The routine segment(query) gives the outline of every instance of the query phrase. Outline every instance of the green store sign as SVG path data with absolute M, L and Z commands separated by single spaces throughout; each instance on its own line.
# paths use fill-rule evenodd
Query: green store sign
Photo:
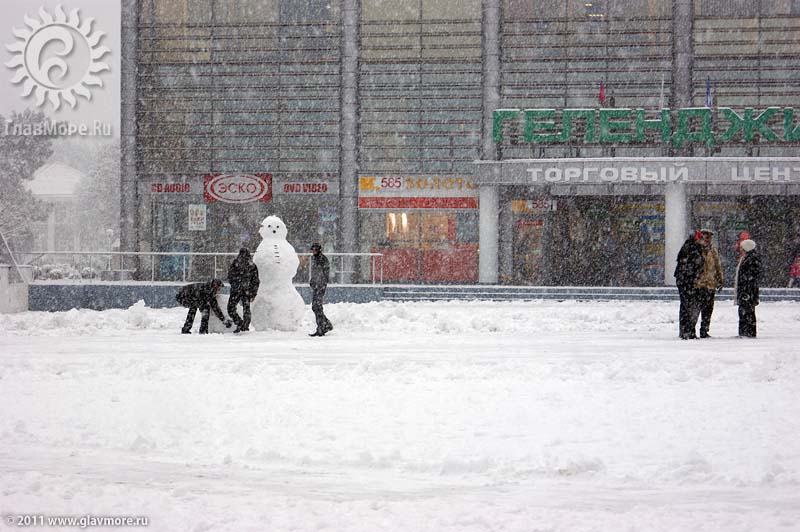
M 538 144 L 573 143 L 581 141 L 573 133 L 578 123 L 585 127 L 582 143 L 619 144 L 644 143 L 648 134 L 666 143 L 671 141 L 674 148 L 680 148 L 687 143 L 703 143 L 709 147 L 735 141 L 749 143 L 755 142 L 757 133 L 761 142 L 795 143 L 800 141 L 800 124 L 795 124 L 795 109 L 770 107 L 759 113 L 751 108 L 745 108 L 742 116 L 729 108 L 722 107 L 717 109 L 717 121 L 727 126 L 724 130 L 714 123 L 714 111 L 710 108 L 687 108 L 674 111 L 664 108 L 657 114 L 657 118 L 646 118 L 644 109 L 523 109 L 498 109 L 493 112 L 493 137 L 496 143 L 502 143 L 505 123 L 510 123 L 517 128 L 522 127 L 524 142 Z

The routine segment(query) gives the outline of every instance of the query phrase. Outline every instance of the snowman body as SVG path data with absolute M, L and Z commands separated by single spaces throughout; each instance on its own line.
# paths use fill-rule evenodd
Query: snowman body
M 275 216 L 269 216 L 263 221 L 259 232 L 263 240 L 256 249 L 253 258 L 259 272 L 260 286 L 257 296 L 252 304 L 252 323 L 256 330 L 262 331 L 272 329 L 286 331 L 296 331 L 301 325 L 305 310 L 303 299 L 295 288 L 292 281 L 296 274 L 299 264 L 299 260 L 296 251 L 286 239 L 288 232 L 282 220 Z

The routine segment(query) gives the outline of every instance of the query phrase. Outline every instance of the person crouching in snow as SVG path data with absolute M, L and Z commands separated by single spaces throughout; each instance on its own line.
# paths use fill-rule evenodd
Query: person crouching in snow
M 753 240 L 748 239 L 741 242 L 740 247 L 741 255 L 737 267 L 734 287 L 735 295 L 734 303 L 738 305 L 739 323 L 739 336 L 756 338 L 757 333 L 755 309 L 759 302 L 759 286 L 761 274 L 761 261 L 757 251 L 755 251 L 756 245 Z
M 703 265 L 701 272 L 695 284 L 696 294 L 700 316 L 700 325 L 699 338 L 710 338 L 709 332 L 711 317 L 714 308 L 715 294 L 717 290 L 721 290 L 723 286 L 723 271 L 718 251 L 712 246 L 713 232 L 709 229 L 701 229 L 702 239 L 700 243 L 702 247 Z
M 250 302 L 256 297 L 260 283 L 258 268 L 253 262 L 249 249 L 241 247 L 238 257 L 231 263 L 228 273 L 228 279 L 231 289 L 227 307 L 227 313 L 237 326 L 233 333 L 238 333 L 249 330 L 251 318 Z M 241 301 L 243 312 L 243 318 L 239 317 L 235 307 Z
M 223 285 L 221 279 L 213 279 L 212 281 L 203 283 L 195 283 L 184 286 L 177 294 L 176 299 L 179 304 L 189 309 L 186 320 L 182 329 L 182 334 L 190 334 L 196 312 L 199 309 L 201 313 L 201 323 L 199 331 L 200 334 L 207 334 L 210 312 L 213 310 L 215 314 L 225 325 L 229 329 L 232 325 L 231 320 L 226 319 L 219 306 L 217 300 L 217 295 L 220 291 Z

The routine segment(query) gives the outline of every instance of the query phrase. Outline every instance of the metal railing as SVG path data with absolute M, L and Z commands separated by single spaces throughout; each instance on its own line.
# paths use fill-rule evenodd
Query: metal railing
M 209 275 L 199 273 L 204 271 L 211 273 L 211 277 L 224 278 L 231 260 L 239 253 L 171 252 L 71 251 L 31 251 L 15 253 L 23 263 L 37 268 L 50 267 L 50 271 L 65 265 L 72 267 L 72 279 L 90 281 L 98 280 L 95 274 L 99 272 L 100 281 L 121 281 L 132 280 L 147 281 L 141 277 L 149 270 L 149 281 L 193 281 L 208 280 Z M 383 253 L 325 253 L 331 260 L 331 283 L 335 285 L 334 278 L 338 274 L 340 284 L 344 284 L 346 274 L 355 273 L 352 264 L 353 260 L 369 259 L 371 284 L 383 284 Z M 301 258 L 312 256 L 310 253 L 296 253 L 302 260 L 298 271 L 307 270 L 308 281 L 310 279 L 309 261 Z M 194 259 L 207 259 L 209 264 L 193 267 Z M 83 277 L 82 270 L 88 269 L 87 277 Z M 59 257 L 61 262 L 51 262 Z

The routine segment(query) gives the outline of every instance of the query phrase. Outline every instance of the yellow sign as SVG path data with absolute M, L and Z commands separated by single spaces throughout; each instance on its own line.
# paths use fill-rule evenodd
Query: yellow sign
M 376 177 L 360 177 L 359 182 L 359 189 L 362 191 L 378 191 L 382 188 L 375 184 Z

